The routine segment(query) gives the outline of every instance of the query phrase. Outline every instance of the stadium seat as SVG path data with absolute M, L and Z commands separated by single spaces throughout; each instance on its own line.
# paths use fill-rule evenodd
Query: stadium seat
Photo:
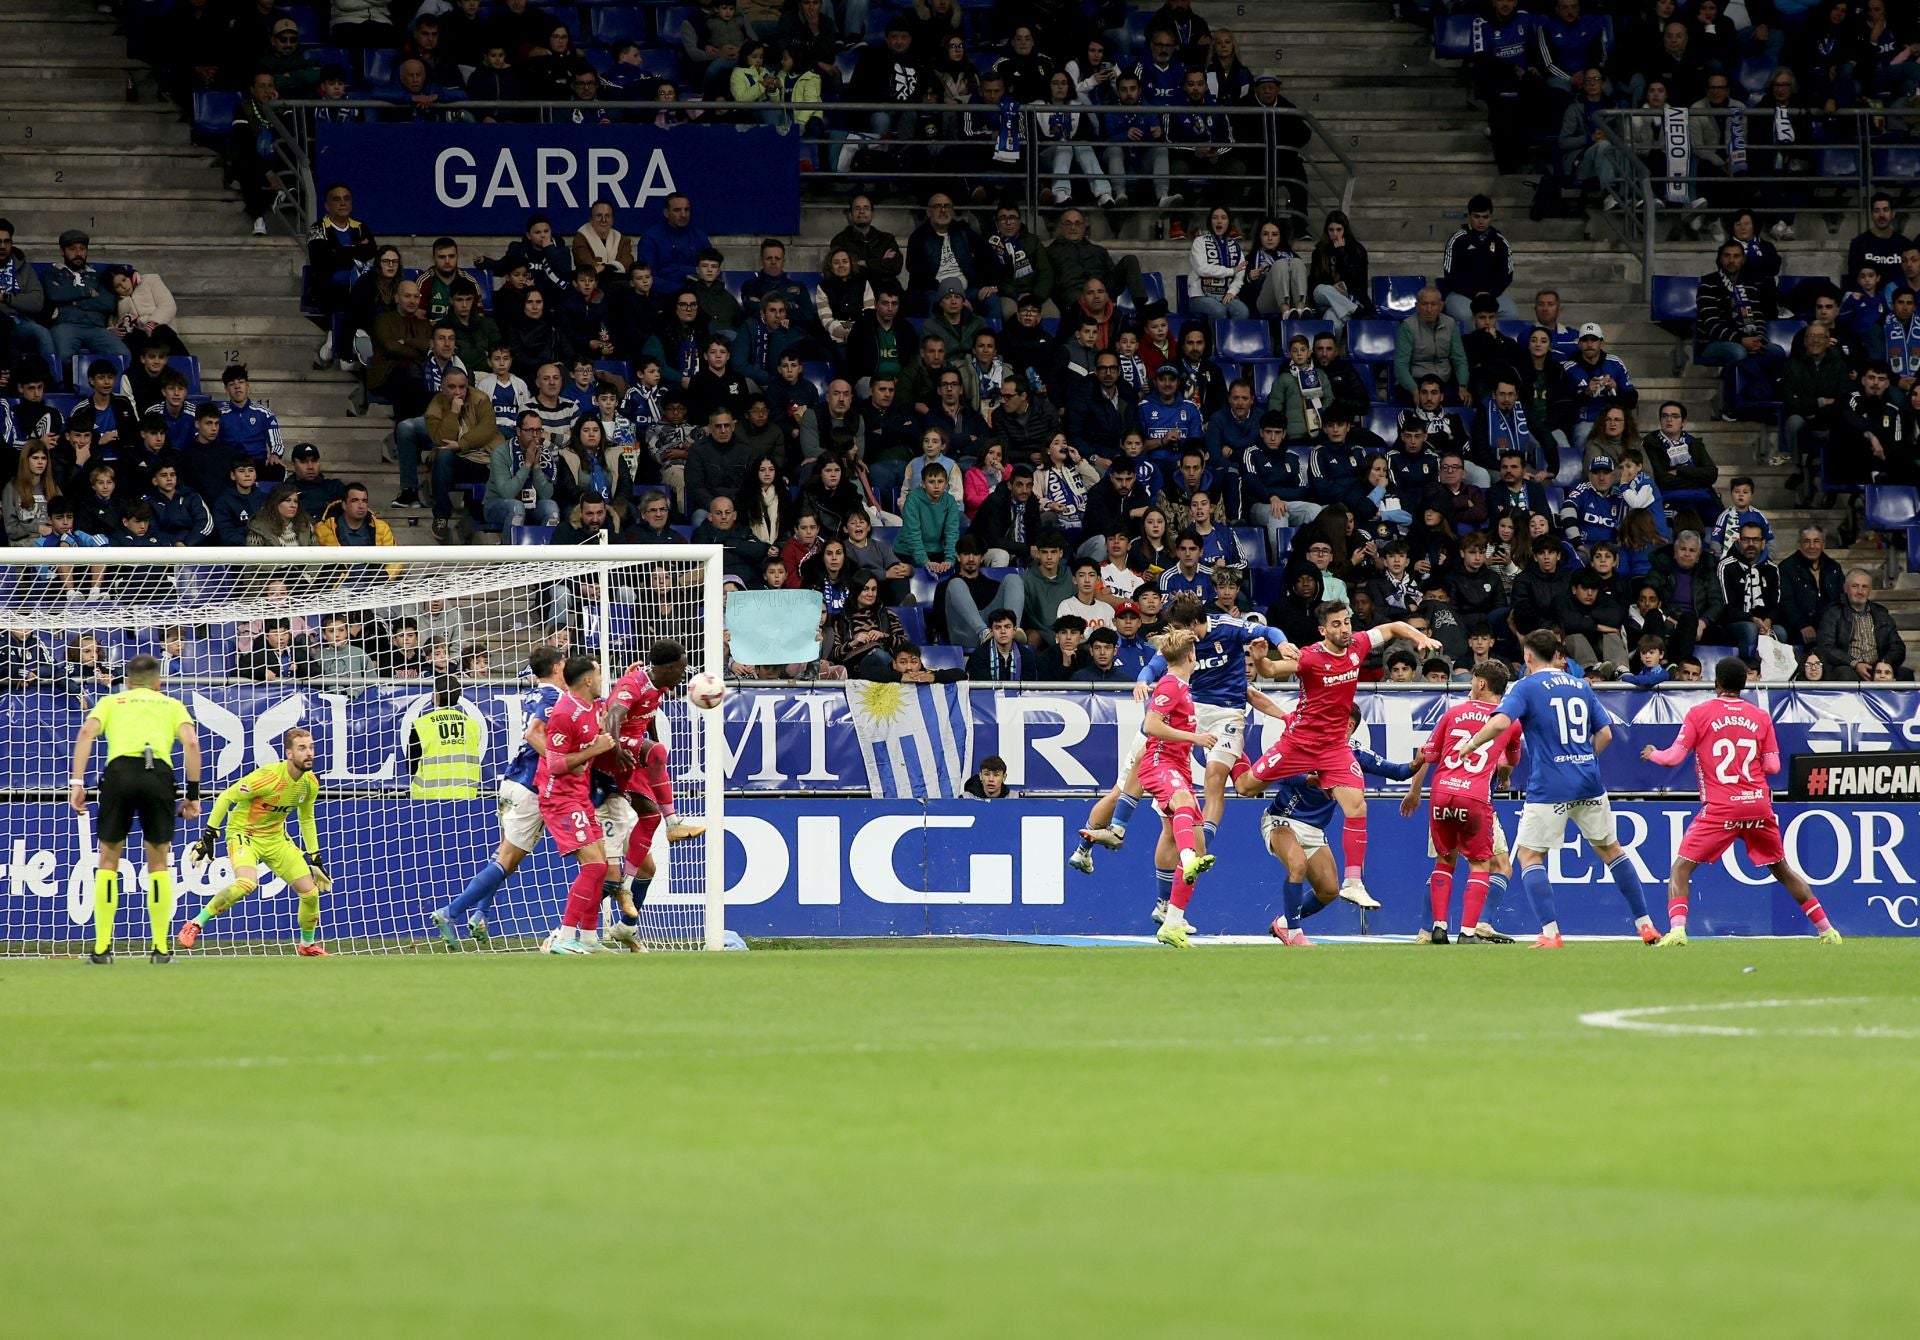
M 1775 281 L 1780 300 L 1798 315 L 1809 315 L 1812 309 L 1812 294 L 1823 286 L 1832 284 L 1832 280 L 1822 275 L 1790 275 L 1782 274 Z
M 328 45 L 303 45 L 302 54 L 317 65 L 324 68 L 330 65 L 337 65 L 347 72 L 349 85 L 355 81 L 356 65 L 348 48 Z
M 1864 491 L 1864 517 L 1867 528 L 1878 531 L 1903 530 L 1913 526 L 1920 515 L 1920 491 L 1911 486 L 1887 485 L 1868 485 Z
M 1764 55 L 1744 57 L 1739 66 L 1737 77 L 1740 86 L 1749 97 L 1758 98 L 1766 93 L 1770 77 L 1777 62 Z
M 587 11 L 588 29 L 594 46 L 610 49 L 622 42 L 631 40 L 646 45 L 652 38 L 645 8 L 595 7 Z
M 397 54 L 394 50 L 370 48 L 363 53 L 363 73 L 365 84 L 369 89 L 378 90 L 393 86 L 393 75 Z
M 961 670 L 965 668 L 967 652 L 964 648 L 943 644 L 921 645 L 921 659 L 925 668 L 936 673 Z
M 1142 274 L 1142 284 L 1148 303 L 1166 302 L 1165 280 L 1162 274 L 1156 271 Z M 1134 307 L 1130 291 L 1124 290 L 1112 295 L 1116 307 L 1124 311 L 1132 312 Z
M 610 374 L 626 384 L 631 385 L 633 378 L 633 370 L 631 364 L 624 360 L 595 360 L 594 367 L 597 373 Z
M 1791 355 L 1794 338 L 1809 324 L 1805 320 L 1791 319 L 1774 319 L 1767 322 L 1769 342 L 1780 349 L 1783 354 Z
M 240 100 L 239 93 L 208 91 L 193 93 L 193 130 L 196 135 L 225 142 L 230 136 L 232 120 Z
M 834 376 L 834 368 L 830 362 L 810 362 L 802 363 L 802 377 L 811 383 L 824 400 L 829 385 Z
M 553 526 L 537 525 L 521 525 L 508 528 L 505 541 L 511 545 L 545 545 L 550 543 L 557 528 Z
M 1460 61 L 1472 56 L 1474 15 L 1470 13 L 1443 15 L 1436 19 L 1434 31 L 1434 59 L 1439 60 Z
M 1233 526 L 1232 532 L 1241 560 L 1253 568 L 1262 568 L 1270 565 L 1264 528 L 1259 526 Z
M 916 645 L 925 645 L 927 638 L 926 613 L 917 605 L 889 606 L 892 613 L 899 619 L 908 638 Z
M 677 50 L 650 48 L 640 52 L 640 66 L 643 72 L 656 79 L 677 83 L 682 78 Z
M 85 387 L 87 383 L 87 370 L 92 363 L 103 359 L 114 364 L 120 373 L 125 373 L 132 359 L 117 355 L 95 355 L 79 354 L 72 357 L 70 361 L 70 370 L 71 384 L 77 388 Z
M 843 86 L 850 82 L 857 67 L 862 48 L 854 48 L 840 52 L 834 61 Z
M 1226 319 L 1213 322 L 1216 357 L 1222 359 L 1251 359 L 1272 357 L 1271 329 L 1264 320 L 1240 320 Z
M 1920 527 L 1910 527 L 1905 531 L 1907 560 L 1906 567 L 1908 571 L 1920 570 Z
M 743 286 L 746 280 L 752 277 L 754 272 L 734 270 L 722 271 L 721 278 L 726 289 L 736 300 L 740 300 Z
M 1134 10 L 1127 15 L 1124 31 L 1123 53 L 1130 58 L 1142 56 L 1145 51 L 1147 26 L 1151 14 L 1145 10 Z
M 1393 444 L 1398 438 L 1398 420 L 1402 407 L 1391 405 L 1374 405 L 1368 409 L 1364 424 L 1367 430 L 1386 443 Z
M 283 6 L 279 12 L 294 20 L 297 26 L 300 41 L 304 44 L 319 41 L 323 34 L 323 29 L 317 11 L 312 7 L 307 5 Z
M 1349 360 L 1359 365 L 1378 367 L 1389 366 L 1393 363 L 1399 322 L 1387 319 L 1356 319 L 1349 322 L 1346 328 Z
M 1263 612 L 1285 593 L 1285 569 L 1279 565 L 1252 569 L 1249 574 L 1250 588 L 1249 600 L 1256 608 L 1255 612 Z
M 1310 345 L 1320 334 L 1333 334 L 1333 325 L 1331 321 L 1323 319 L 1282 320 L 1279 330 L 1279 346 L 1276 352 L 1283 357 L 1294 335 L 1306 335 Z
M 1700 662 L 1702 679 L 1708 682 L 1712 681 L 1715 667 L 1720 660 L 1731 658 L 1739 658 L 1742 654 L 1740 649 L 1732 646 L 1695 644 L 1694 657 Z
M 1242 363 L 1242 375 L 1254 385 L 1256 408 L 1263 412 L 1274 382 L 1284 361 L 1278 358 L 1249 359 Z
M 1529 319 L 1499 319 L 1497 323 L 1498 332 L 1515 340 L 1524 350 L 1531 332 L 1536 323 Z
M 1276 569 L 1284 569 L 1290 554 L 1290 547 L 1296 533 L 1295 528 L 1283 527 L 1269 537 L 1274 541 L 1273 551 L 1271 555 L 1271 565 Z M 1305 453 L 1296 451 L 1296 455 L 1304 458 Z
M 1428 285 L 1425 276 L 1398 274 L 1394 275 L 1375 275 L 1372 280 L 1372 296 L 1375 307 L 1382 316 L 1403 318 L 1413 311 L 1418 292 Z
M 1913 179 L 1920 176 L 1920 147 L 1908 146 L 1891 146 L 1875 149 L 1873 155 L 1873 175 L 1878 178 Z
M 190 355 L 170 357 L 167 362 L 168 367 L 181 372 L 187 379 L 189 397 L 201 395 L 200 369 L 197 357 Z
M 1653 320 L 1662 323 L 1691 323 L 1696 319 L 1698 282 L 1697 277 L 1686 275 L 1655 275 L 1653 283 L 1651 313 Z
M 910 591 L 916 604 L 931 604 L 941 580 L 924 567 L 914 567 L 909 578 Z
M 1858 148 L 1829 148 L 1821 151 L 1818 162 L 1817 176 L 1826 180 L 1857 178 L 1860 172 L 1860 158 Z

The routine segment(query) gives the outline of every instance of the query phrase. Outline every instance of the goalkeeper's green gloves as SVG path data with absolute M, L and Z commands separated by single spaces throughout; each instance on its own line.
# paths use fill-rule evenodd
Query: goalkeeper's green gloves
M 213 858 L 216 841 L 216 830 L 209 826 L 189 851 L 192 859 L 198 865 L 208 864 Z
M 326 868 L 323 855 L 318 850 L 307 854 L 307 859 L 314 877 L 316 888 L 323 893 L 331 889 L 333 881 Z

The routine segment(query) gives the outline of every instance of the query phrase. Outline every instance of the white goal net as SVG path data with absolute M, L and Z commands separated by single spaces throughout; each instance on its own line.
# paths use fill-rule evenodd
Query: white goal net
M 321 900 L 319 939 L 330 953 L 443 950 L 430 913 L 454 900 L 501 842 L 496 785 L 522 743 L 533 698 L 528 657 L 543 645 L 598 659 L 605 691 L 662 640 L 683 646 L 690 673 L 724 671 L 720 550 L 706 546 L 67 550 L 0 550 L 0 956 L 70 955 L 91 949 L 101 744 L 92 754 L 87 812 L 72 809 L 67 791 L 74 739 L 93 704 L 124 686 L 119 676 L 136 654 L 161 658 L 167 691 L 189 707 L 203 751 L 203 809 L 252 770 L 280 762 L 285 732 L 299 726 L 313 734 L 319 845 L 334 883 Z M 655 833 L 653 879 L 634 881 L 643 941 L 653 949 L 721 947 L 722 759 L 720 712 L 696 710 L 676 691 L 659 714 L 679 822 Z M 490 901 L 483 942 L 461 932 L 460 948 L 533 949 L 558 922 L 576 866 L 544 839 Z M 206 923 L 191 953 L 292 953 L 299 938 L 296 896 L 262 864 L 258 888 Z M 478 740 L 477 788 L 467 754 L 425 777 L 408 745 L 445 675 L 458 677 L 459 703 Z M 189 852 L 208 819 L 181 820 L 173 844 L 176 933 L 234 880 L 223 832 L 212 862 L 198 864 Z M 124 851 L 116 939 L 123 951 L 147 946 L 143 837 L 136 824 Z

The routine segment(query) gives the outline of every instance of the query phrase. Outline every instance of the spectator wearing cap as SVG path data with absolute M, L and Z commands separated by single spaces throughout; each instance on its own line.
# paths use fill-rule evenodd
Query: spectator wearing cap
M 1509 242 L 1492 224 L 1492 202 L 1488 196 L 1476 193 L 1467 203 L 1465 224 L 1451 235 L 1444 248 L 1442 272 L 1437 286 L 1445 296 L 1445 311 L 1461 328 L 1472 325 L 1471 299 L 1485 293 L 1498 301 L 1498 313 L 1501 319 L 1514 319 L 1518 315 L 1508 290 L 1513 280 L 1513 255 Z
M 299 24 L 289 16 L 281 14 L 271 20 L 265 50 L 243 53 L 256 70 L 271 75 L 282 97 L 311 98 L 316 94 L 321 78 L 321 66 L 301 50 Z
M 1561 528 L 1566 537 L 1585 556 L 1597 542 L 1616 540 L 1627 509 L 1615 486 L 1615 462 L 1607 455 L 1596 455 L 1587 463 L 1587 479 L 1567 492 L 1560 513 Z
M 240 184 L 246 211 L 252 218 L 252 236 L 261 237 L 267 234 L 266 218 L 280 200 L 288 198 L 271 156 L 274 133 L 267 109 L 281 98 L 272 75 L 259 70 L 252 75 L 244 95 L 234 108 L 226 154 L 228 176 Z
M 1459 325 L 1444 309 L 1444 298 L 1439 289 L 1430 286 L 1419 290 L 1413 314 L 1398 324 L 1394 360 L 1394 386 L 1403 404 L 1413 402 L 1420 377 L 1430 375 L 1438 378 L 1443 387 L 1450 389 L 1463 405 L 1471 403 L 1470 376 Z
M 1155 372 L 1153 394 L 1141 400 L 1138 409 L 1139 422 L 1151 451 L 1177 452 L 1190 443 L 1199 448 L 1204 459 L 1205 422 L 1199 407 L 1181 394 L 1181 372 L 1175 363 L 1165 363 Z
M 964 296 L 969 300 L 976 298 L 984 259 L 984 244 L 969 224 L 956 218 L 950 192 L 936 191 L 929 196 L 924 219 L 911 233 L 905 247 L 909 302 L 915 311 L 928 312 L 936 299 L 942 282 L 956 278 L 964 284 Z
M 247 545 L 247 533 L 253 519 L 264 511 L 271 492 L 257 483 L 257 466 L 249 456 L 237 455 L 231 460 L 229 485 L 215 497 L 211 505 L 215 541 L 221 545 L 239 547 Z
M 76 228 L 63 231 L 58 238 L 62 260 L 49 271 L 44 286 L 54 357 L 54 376 L 65 380 L 72 358 L 79 353 L 131 361 L 131 351 L 112 327 L 116 318 L 117 300 L 98 272 L 88 264 L 89 234 Z
M 250 378 L 247 366 L 235 363 L 225 367 L 220 378 L 229 398 L 220 407 L 221 420 L 220 437 L 231 448 L 254 459 L 264 481 L 283 479 L 285 448 L 278 419 L 271 410 L 250 401 Z
M 1056 224 L 1055 237 L 1046 250 L 1053 272 L 1052 301 L 1063 314 L 1080 302 L 1083 291 L 1093 279 L 1101 282 L 1103 297 L 1125 289 L 1138 310 L 1148 304 L 1138 257 L 1130 254 L 1116 255 L 1088 238 L 1086 213 L 1074 207 L 1062 212 Z M 1105 328 L 1112 318 L 1104 318 L 1102 347 L 1112 347 Z M 1087 308 L 1098 316 L 1104 309 Z
M 965 286 L 958 277 L 942 280 L 936 291 L 934 309 L 921 326 L 921 336 L 937 335 L 945 346 L 949 361 L 957 360 L 972 347 L 976 335 L 989 329 L 985 321 L 969 309 Z
M 1578 352 L 1565 368 L 1566 387 L 1576 406 L 1576 420 L 1573 430 L 1573 445 L 1582 451 L 1596 424 L 1607 409 L 1617 406 L 1630 414 L 1638 404 L 1639 394 L 1624 363 L 1605 349 L 1605 334 L 1600 324 L 1589 322 L 1578 328 Z
M 1132 601 L 1123 600 L 1114 607 L 1113 617 L 1117 636 L 1115 664 L 1130 678 L 1137 678 L 1156 654 L 1156 650 L 1143 634 L 1144 618 L 1140 605 Z
M 291 468 L 287 481 L 298 490 L 303 510 L 314 519 L 322 518 L 331 506 L 342 499 L 345 485 L 323 474 L 318 447 L 311 443 L 299 443 L 292 449 Z

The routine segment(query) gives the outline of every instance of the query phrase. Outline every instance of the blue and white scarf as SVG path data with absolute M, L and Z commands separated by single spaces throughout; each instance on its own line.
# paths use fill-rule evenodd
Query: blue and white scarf
M 1897 316 L 1888 315 L 1885 325 L 1886 360 L 1896 379 L 1920 374 L 1920 314 L 1903 324 Z
M 1207 263 L 1213 266 L 1231 270 L 1238 267 L 1244 254 L 1240 244 L 1232 238 L 1215 235 L 1210 232 L 1203 238 Z M 1203 294 L 1217 298 L 1224 298 L 1233 279 L 1230 275 L 1225 277 L 1201 277 L 1200 282 Z
M 1300 388 L 1306 431 L 1309 435 L 1317 434 L 1321 427 L 1320 401 L 1324 393 L 1322 381 L 1318 368 L 1310 362 L 1305 367 L 1290 364 L 1288 370 L 1295 378 Z
M 1666 182 L 1663 191 L 1666 204 L 1686 207 L 1691 201 L 1692 151 L 1689 114 L 1685 107 L 1669 106 L 1661 110 L 1661 142 L 1666 171 Z

